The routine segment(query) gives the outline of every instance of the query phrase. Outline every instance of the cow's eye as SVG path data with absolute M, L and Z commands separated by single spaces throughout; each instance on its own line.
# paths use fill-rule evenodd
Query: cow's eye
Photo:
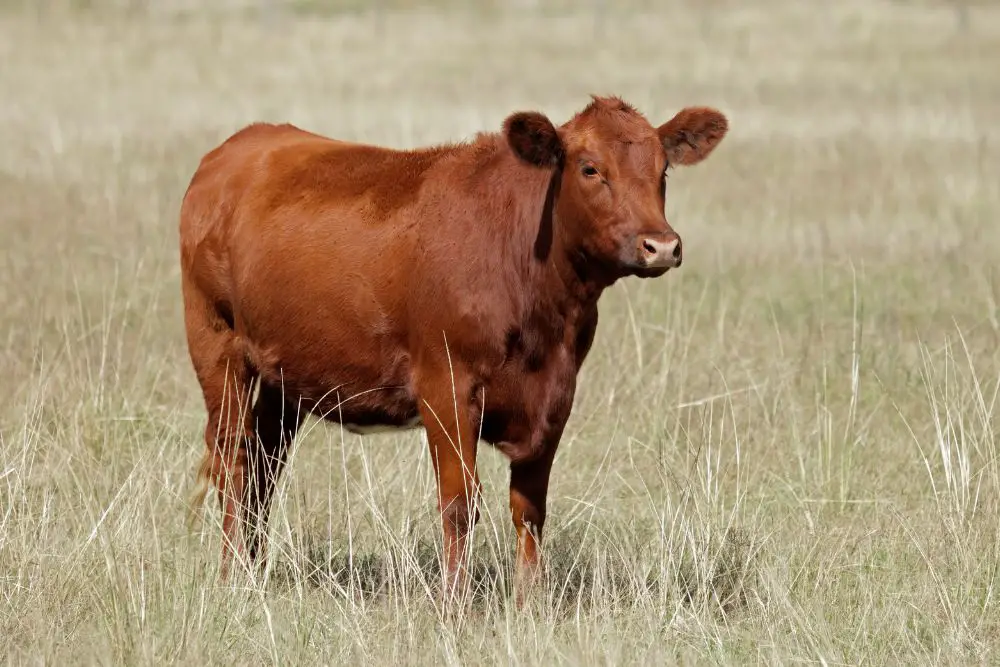
M 597 176 L 599 173 L 598 169 L 592 165 L 588 164 L 582 167 L 581 171 L 584 176 L 591 177 Z

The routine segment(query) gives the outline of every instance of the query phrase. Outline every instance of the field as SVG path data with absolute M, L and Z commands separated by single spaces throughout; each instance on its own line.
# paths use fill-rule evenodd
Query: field
M 1000 7 L 973 5 L 962 23 L 951 4 L 925 1 L 614 3 L 581 2 L 485 4 L 381 2 L 378 13 L 341 3 L 228 1 L 207 12 L 190 3 L 92 2 L 0 2 L 0 451 L 0 649 L 10 664 L 604 664 L 823 663 L 983 664 L 1000 662 L 1000 345 Z M 517 109 L 541 109 L 559 123 L 588 102 L 590 93 L 620 94 L 659 124 L 685 105 L 713 104 L 730 116 L 731 134 L 705 163 L 670 175 L 666 215 L 685 241 L 685 266 L 660 280 L 620 282 L 603 297 L 601 322 L 554 469 L 546 537 L 548 576 L 542 595 L 522 611 L 510 599 L 514 536 L 507 509 L 507 465 L 498 453 L 483 445 L 484 516 L 475 533 L 476 598 L 460 617 L 445 620 L 438 607 L 439 541 L 429 457 L 421 433 L 359 437 L 310 420 L 299 439 L 272 514 L 272 560 L 259 582 L 219 582 L 219 511 L 213 500 L 196 526 L 186 524 L 187 501 L 202 448 L 205 412 L 183 340 L 176 223 L 180 199 L 202 153 L 253 120 L 288 121 L 330 136 L 402 147 L 469 138 Z

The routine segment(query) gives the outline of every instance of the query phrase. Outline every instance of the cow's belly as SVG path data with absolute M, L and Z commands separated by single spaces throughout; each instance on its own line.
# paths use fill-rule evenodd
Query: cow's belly
M 301 376 L 285 385 L 291 385 L 300 398 L 303 407 L 316 416 L 331 422 L 342 424 L 346 430 L 358 434 L 372 434 L 398 430 L 407 430 L 419 427 L 422 423 L 416 398 L 407 378 L 400 377 L 388 382 L 373 377 L 369 379 L 345 378 L 343 371 L 334 370 L 319 377 Z
M 330 362 L 318 373 L 305 372 L 301 373 L 287 372 L 286 386 L 291 386 L 302 402 L 303 406 L 313 414 L 328 421 L 341 424 L 350 432 L 360 434 L 372 434 L 395 430 L 405 430 L 419 427 L 422 423 L 407 364 L 391 365 L 361 368 L 356 360 L 341 366 Z
M 344 428 L 352 433 L 360 435 L 365 435 L 400 432 L 415 429 L 423 426 L 422 420 L 419 414 L 402 423 L 397 425 L 387 424 L 377 424 L 373 423 L 365 425 L 354 423 L 343 423 Z
M 387 430 L 416 428 L 421 424 L 408 353 L 384 336 L 374 336 L 356 320 L 321 321 L 317 318 L 303 324 L 268 330 L 258 327 L 254 336 L 246 339 L 248 357 L 256 367 L 262 382 L 282 388 L 289 403 L 322 419 L 342 424 L 348 431 L 361 434 L 375 433 Z
M 266 375 L 272 378 L 278 373 L 290 398 L 312 414 L 327 421 L 340 424 L 351 433 L 366 435 L 414 429 L 423 425 L 412 384 L 410 366 L 405 355 L 381 355 L 375 352 L 379 346 L 369 341 L 366 346 L 361 339 L 355 339 L 355 346 L 343 349 L 327 344 L 312 354 L 297 347 L 294 354 L 278 360 Z

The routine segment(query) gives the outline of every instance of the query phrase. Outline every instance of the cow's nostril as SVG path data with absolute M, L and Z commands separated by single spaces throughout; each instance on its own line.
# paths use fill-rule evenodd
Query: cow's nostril
M 681 256 L 681 246 L 680 242 L 676 242 L 672 251 L 672 255 L 674 259 L 679 259 Z
M 648 240 L 644 240 L 642 245 L 643 249 L 647 254 L 651 255 L 655 255 L 657 250 L 655 246 Z

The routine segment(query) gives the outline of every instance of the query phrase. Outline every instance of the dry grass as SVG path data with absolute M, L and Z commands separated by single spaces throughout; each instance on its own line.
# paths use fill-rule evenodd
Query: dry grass
M 997 437 L 1000 168 L 1000 9 L 975 5 L 963 33 L 950 6 L 933 2 L 791 2 L 609 5 L 601 23 L 572 3 L 520 10 L 419 8 L 316 13 L 316 1 L 259 21 L 253 2 L 233 3 L 208 15 L 96 0 L 45 5 L 7 1 L 0 15 L 0 361 L 0 646 L 11 663 L 386 664 L 568 663 L 995 663 L 1000 657 L 1000 471 Z M 403 146 L 467 137 L 520 108 L 540 108 L 558 120 L 584 105 L 590 92 L 621 94 L 659 121 L 686 104 L 716 104 L 731 116 L 732 134 L 707 163 L 670 177 L 667 215 L 685 238 L 686 266 L 662 280 L 621 283 L 605 297 L 598 336 L 553 473 L 547 588 L 534 609 L 518 613 L 509 598 L 513 532 L 506 514 L 506 465 L 494 451 L 481 452 L 486 514 L 476 536 L 477 599 L 465 617 L 444 623 L 436 610 L 437 536 L 428 455 L 419 435 L 357 437 L 311 422 L 297 447 L 274 511 L 272 568 L 258 585 L 230 589 L 215 580 L 219 536 L 214 504 L 201 531 L 188 532 L 183 511 L 202 445 L 203 408 L 182 340 L 176 226 L 180 196 L 201 155 L 247 121 L 288 120 L 333 136 Z

